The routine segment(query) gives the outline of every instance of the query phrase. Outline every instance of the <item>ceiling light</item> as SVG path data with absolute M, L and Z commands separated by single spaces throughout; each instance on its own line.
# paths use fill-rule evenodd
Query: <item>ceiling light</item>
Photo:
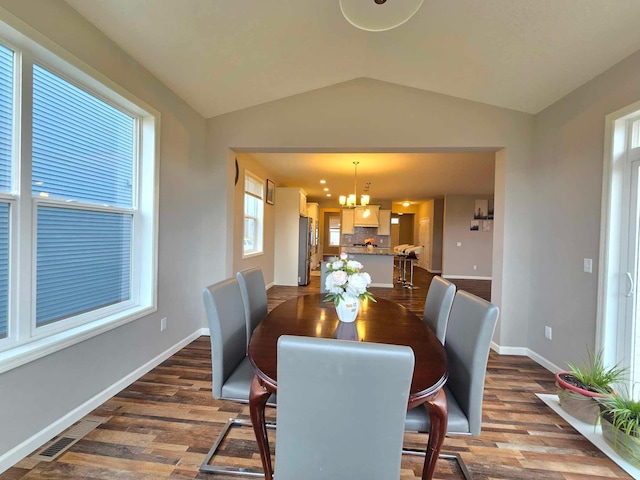
M 359 163 L 358 161 L 354 161 L 353 163 L 355 167 L 354 180 L 354 193 L 347 196 L 343 195 L 339 196 L 339 204 L 344 207 L 350 208 L 358 206 L 367 206 L 370 199 L 369 195 L 365 195 L 363 194 L 360 198 L 360 205 L 357 204 L 357 166 Z
M 402 203 L 402 206 L 405 207 L 409 207 L 411 204 L 411 202 L 407 201 L 406 201 Z
M 330 191 L 329 190 L 329 188 L 325 187 L 323 190 L 326 192 Z
M 331 197 L 332 195 L 329 193 L 326 194 L 327 197 Z
M 323 179 L 321 180 L 320 181 L 321 184 L 326 184 L 326 180 Z
M 354 26 L 360 29 L 374 32 L 390 30 L 403 24 L 411 18 L 418 11 L 424 0 L 339 0 L 341 10 L 345 18 Z

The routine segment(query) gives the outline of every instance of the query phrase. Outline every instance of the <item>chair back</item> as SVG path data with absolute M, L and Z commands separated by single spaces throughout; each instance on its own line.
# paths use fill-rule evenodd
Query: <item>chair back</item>
M 414 354 L 410 347 L 307 337 L 283 336 L 278 341 L 278 401 L 275 476 L 278 480 L 321 479 L 386 480 L 399 478 L 404 425 L 414 364 Z
M 490 345 L 499 313 L 498 307 L 483 299 L 464 291 L 458 291 L 455 295 L 449 319 L 446 336 L 445 349 L 447 353 L 449 372 L 447 386 L 468 419 L 470 432 L 474 436 L 479 436 L 481 428 L 483 392 Z
M 203 292 L 203 298 L 210 332 L 212 363 L 212 394 L 215 399 L 220 399 L 222 395 L 222 386 L 240 363 L 246 357 L 246 330 L 245 313 L 240 288 L 236 278 L 228 279 L 205 288 Z
M 423 320 L 437 336 L 441 343 L 445 344 L 445 338 L 448 321 L 456 289 L 455 285 L 439 276 L 434 276 L 429 287 L 424 307 Z
M 261 268 L 257 267 L 238 272 L 236 276 L 239 284 L 244 304 L 247 334 L 247 345 L 254 330 L 267 315 L 267 299 L 266 286 Z
M 410 246 L 410 244 L 399 244 L 393 248 L 395 254 L 402 254 L 405 248 Z

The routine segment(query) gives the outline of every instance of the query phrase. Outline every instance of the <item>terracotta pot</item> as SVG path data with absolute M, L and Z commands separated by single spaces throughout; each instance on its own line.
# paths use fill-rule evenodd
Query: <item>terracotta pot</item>
M 597 423 L 599 415 L 599 407 L 596 398 L 605 398 L 606 395 L 577 387 L 567 382 L 560 377 L 564 374 L 572 374 L 567 371 L 562 371 L 555 374 L 556 385 L 558 389 L 558 394 L 560 406 L 568 413 L 578 419 L 586 423 L 594 425 Z

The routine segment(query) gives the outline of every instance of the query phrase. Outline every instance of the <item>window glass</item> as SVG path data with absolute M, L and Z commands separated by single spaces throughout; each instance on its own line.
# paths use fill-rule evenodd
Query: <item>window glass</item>
M 264 182 L 260 179 L 245 171 L 244 217 L 243 254 L 247 254 L 262 253 L 264 198 Z
M 33 164 L 32 189 L 33 195 L 126 207 L 132 207 L 132 195 L 134 154 L 134 119 L 108 104 L 39 66 L 34 65 L 33 82 Z
M 10 207 L 8 203 L 0 203 L 0 338 L 6 337 L 8 333 L 8 303 L 9 281 L 9 217 Z
M 640 119 L 633 121 L 632 125 L 631 142 L 631 148 L 635 148 L 640 147 Z
M 0 191 L 11 191 L 11 173 L 13 142 L 13 89 L 14 52 L 0 45 Z
M 37 214 L 37 278 L 36 325 L 41 326 L 57 320 L 130 299 L 130 279 L 132 215 L 63 208 L 39 207 Z

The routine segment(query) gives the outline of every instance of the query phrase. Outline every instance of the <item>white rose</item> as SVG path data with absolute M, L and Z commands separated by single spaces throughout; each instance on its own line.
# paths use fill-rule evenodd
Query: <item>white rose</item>
M 348 282 L 348 275 L 345 271 L 339 270 L 331 273 L 327 278 L 331 278 L 332 279 L 333 285 L 339 285 L 341 286 Z
M 366 272 L 361 272 L 360 274 L 364 279 L 366 282 L 366 284 L 367 286 L 371 284 L 371 279 L 370 275 Z
M 331 265 L 331 269 L 336 270 L 338 270 L 344 266 L 344 262 L 341 260 L 340 260 L 333 262 Z
M 348 254 L 344 252 L 343 251 L 340 255 L 340 259 L 342 260 L 346 260 L 348 258 Z
M 360 262 L 353 260 L 348 260 L 346 266 L 353 269 L 359 270 L 363 268 L 363 266 Z
M 347 293 L 356 296 L 360 295 L 366 292 L 367 282 L 365 278 L 360 274 L 354 274 L 348 277 L 348 283 L 346 289 Z

